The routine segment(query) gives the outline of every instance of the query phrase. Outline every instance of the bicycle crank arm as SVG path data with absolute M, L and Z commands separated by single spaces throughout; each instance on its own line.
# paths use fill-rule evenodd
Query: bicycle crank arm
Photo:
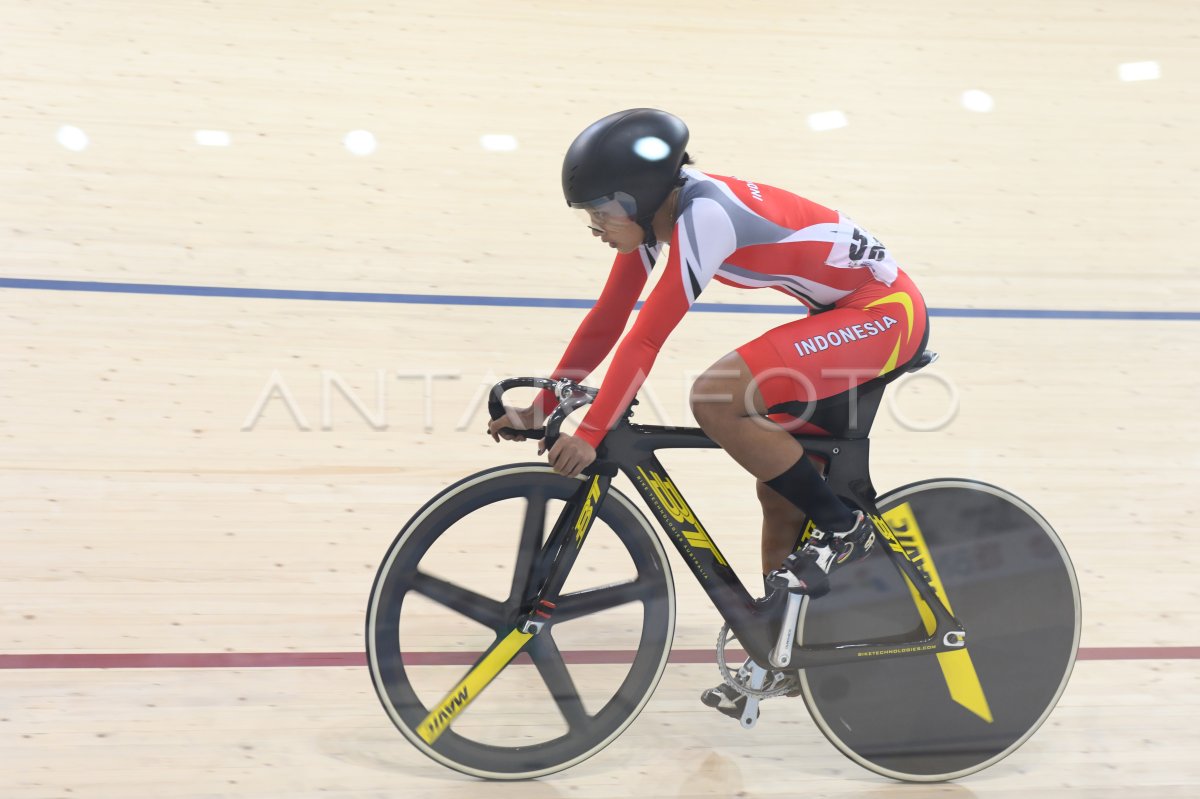
M 793 643 L 796 633 L 800 609 L 804 594 L 793 591 L 802 585 L 799 579 L 788 570 L 778 570 L 771 574 L 769 578 L 776 590 L 788 590 L 788 596 L 781 626 L 775 645 L 769 654 L 770 665 L 776 668 L 783 668 L 790 665 Z
M 745 729 L 750 729 L 754 727 L 759 717 L 759 710 L 760 696 L 747 695 L 746 700 L 740 720 L 741 726 Z M 765 684 L 768 671 L 755 663 L 751 663 L 751 671 L 747 685 L 754 690 L 761 690 Z

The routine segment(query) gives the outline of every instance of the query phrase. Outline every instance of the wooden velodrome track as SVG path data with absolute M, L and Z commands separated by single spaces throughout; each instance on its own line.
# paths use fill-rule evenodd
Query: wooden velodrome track
M 1198 402 L 1200 179 L 1200 6 L 1192 2 L 833 3 L 560 3 L 68 2 L 0 0 L 0 680 L 0 797 L 338 797 L 1195 796 L 1200 789 L 1196 484 L 1200 466 Z M 820 735 L 797 700 L 766 703 L 762 724 L 748 733 L 697 702 L 698 691 L 719 679 L 712 663 L 672 664 L 647 709 L 621 739 L 587 763 L 530 784 L 481 784 L 427 761 L 390 726 L 362 666 L 362 616 L 374 569 L 397 529 L 429 495 L 475 469 L 534 456 L 528 446 L 486 440 L 480 390 L 497 377 L 549 370 L 586 306 L 529 301 L 594 298 L 609 257 L 562 207 L 557 175 L 564 146 L 592 118 L 634 104 L 666 107 L 689 121 L 699 167 L 782 185 L 851 214 L 889 244 L 929 299 L 940 381 L 913 381 L 876 424 L 874 470 L 880 487 L 943 474 L 977 477 L 1015 490 L 1055 523 L 1075 559 L 1084 599 L 1083 655 L 1059 707 L 1039 733 L 1005 762 L 953 786 L 902 786 L 845 761 Z M 712 285 L 704 303 L 777 305 L 779 309 L 690 313 L 658 359 L 641 419 L 686 423 L 688 379 L 731 348 L 797 312 L 784 300 Z M 749 478 L 720 452 L 664 458 L 733 564 L 754 580 L 759 519 Z M 710 652 L 719 619 L 682 568 L 675 569 L 681 607 L 674 647 L 684 654 Z M 373 132 L 379 150 L 362 158 L 343 149 L 342 136 L 357 128 Z M 1160 80 L 1121 82 L 1119 63 L 1159 62 Z M 849 126 L 815 133 L 807 115 L 840 109 Z M 82 129 L 91 145 L 75 152 L 54 141 L 61 125 Z M 990 114 L 964 110 L 959 97 L 974 88 L 995 98 Z M 195 130 L 228 131 L 229 147 L 199 146 Z M 481 135 L 515 136 L 517 150 L 487 151 Z M 340 390 L 321 387 L 337 377 L 368 413 L 358 413 Z M 491 570 L 485 549 L 457 568 Z M 453 647 L 431 631 L 427 650 Z

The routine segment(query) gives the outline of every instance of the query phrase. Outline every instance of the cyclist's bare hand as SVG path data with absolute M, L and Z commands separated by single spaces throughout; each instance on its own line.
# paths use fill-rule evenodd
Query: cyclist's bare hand
M 489 422 L 487 432 L 497 443 L 502 437 L 506 440 L 525 441 L 527 437 L 519 432 L 501 432 L 503 428 L 512 428 L 517 431 L 533 429 L 537 423 L 535 419 L 535 411 L 533 407 L 519 408 L 504 406 L 505 414 L 499 418 Z
M 570 477 L 576 476 L 596 459 L 596 451 L 591 445 L 581 439 L 566 433 L 562 433 L 553 447 L 550 451 L 548 458 L 550 464 L 557 473 Z

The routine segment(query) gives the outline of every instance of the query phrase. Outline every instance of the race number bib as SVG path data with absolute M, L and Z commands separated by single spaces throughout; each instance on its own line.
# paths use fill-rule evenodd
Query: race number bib
M 839 220 L 830 251 L 826 261 L 827 265 L 839 268 L 869 268 L 876 279 L 889 285 L 895 280 L 899 268 L 883 243 L 844 215 L 839 215 Z

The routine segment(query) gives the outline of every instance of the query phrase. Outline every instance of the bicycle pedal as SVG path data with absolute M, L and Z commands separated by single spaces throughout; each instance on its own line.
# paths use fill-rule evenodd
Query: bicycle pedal
M 814 560 L 807 557 L 800 557 L 793 555 L 787 561 L 787 571 L 790 577 L 787 589 L 790 593 L 806 595 L 813 599 L 821 597 L 829 592 L 830 586 L 827 572 Z

